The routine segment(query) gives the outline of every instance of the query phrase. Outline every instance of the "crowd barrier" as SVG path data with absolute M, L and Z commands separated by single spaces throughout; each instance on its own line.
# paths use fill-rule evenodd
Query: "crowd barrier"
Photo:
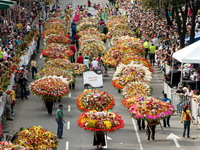
M 191 106 L 190 108 L 193 119 L 195 119 L 196 120 L 199 125 L 200 123 L 200 107 L 197 105 L 199 105 L 195 100 L 195 98 L 191 98 L 187 96 L 181 95 L 181 96 L 178 94 L 176 92 L 177 89 L 174 89 L 170 87 L 167 83 L 164 83 L 164 94 L 165 92 L 172 101 L 173 106 L 174 106 L 177 113 L 181 113 L 185 105 L 188 104 Z

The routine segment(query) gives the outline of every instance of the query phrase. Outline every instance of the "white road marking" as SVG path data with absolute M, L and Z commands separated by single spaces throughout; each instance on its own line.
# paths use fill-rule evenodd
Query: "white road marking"
M 67 129 L 70 129 L 70 121 L 68 121 L 67 124 Z
M 133 124 L 136 134 L 137 138 L 140 148 L 140 150 L 143 150 L 142 143 L 141 145 L 141 140 L 139 135 L 137 127 L 134 119 L 132 119 Z
M 72 111 L 71 110 L 71 106 L 69 104 L 68 106 L 68 112 Z
M 112 138 L 108 136 L 107 135 L 107 140 L 112 140 Z
M 181 138 L 172 133 L 165 139 L 172 139 L 174 142 L 176 146 L 176 147 L 180 147 L 180 146 L 177 139 L 181 139 Z
M 69 97 L 71 97 L 71 91 L 68 96 Z
M 105 143 L 106 145 L 102 147 L 106 149 L 108 148 L 107 143 L 108 145 L 107 140 L 107 136 L 105 134 Z
M 67 140 L 66 145 L 66 150 L 69 150 L 69 142 Z

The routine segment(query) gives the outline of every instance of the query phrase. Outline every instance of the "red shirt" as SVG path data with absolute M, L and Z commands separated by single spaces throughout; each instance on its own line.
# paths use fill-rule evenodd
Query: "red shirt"
M 101 27 L 104 23 L 104 21 L 100 21 L 100 25 Z
M 74 45 L 73 44 L 69 46 L 70 50 L 72 50 L 75 54 L 76 50 L 76 49 Z
M 77 61 L 76 59 L 76 63 L 82 63 L 83 65 L 83 58 L 84 60 L 83 56 L 78 56 Z

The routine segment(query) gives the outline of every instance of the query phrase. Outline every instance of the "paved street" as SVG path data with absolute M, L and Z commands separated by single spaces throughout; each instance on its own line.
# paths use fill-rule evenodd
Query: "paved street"
M 113 111 L 119 114 L 123 119 L 125 123 L 125 127 L 118 131 L 112 133 L 108 133 L 109 137 L 107 141 L 108 142 L 107 149 L 110 150 L 191 150 L 200 150 L 200 130 L 197 130 L 197 125 L 192 125 L 191 130 L 191 138 L 182 138 L 182 134 L 183 126 L 180 122 L 180 117 L 178 114 L 171 117 L 171 128 L 166 128 L 162 131 L 160 127 L 157 126 L 156 131 L 156 141 L 147 140 L 146 130 L 140 131 L 137 130 L 136 121 L 130 118 L 129 112 L 126 108 L 122 106 L 121 101 L 123 98 L 113 86 L 112 87 L 111 81 L 114 70 L 110 68 L 109 73 L 109 77 L 104 77 L 104 86 L 102 90 L 106 91 L 110 94 L 114 96 L 115 102 L 115 106 Z M 55 112 L 59 104 L 64 104 L 64 118 L 66 122 L 66 126 L 64 128 L 64 134 L 63 139 L 59 140 L 58 150 L 94 150 L 97 148 L 93 146 L 93 132 L 84 130 L 80 128 L 77 124 L 77 119 L 81 112 L 77 109 L 76 104 L 76 98 L 79 94 L 83 92 L 83 80 L 81 75 L 76 78 L 76 89 L 71 91 L 71 97 L 65 96 L 67 97 L 62 98 L 61 103 L 57 103 L 56 102 L 52 117 L 48 115 L 45 107 L 41 98 L 33 95 L 29 95 L 29 100 L 24 100 L 18 99 L 17 104 L 15 108 L 16 112 L 16 115 L 13 122 L 6 122 L 7 126 L 7 130 L 10 130 L 14 132 L 18 131 L 22 127 L 26 128 L 35 125 L 37 126 L 40 125 L 56 134 L 57 129 L 57 125 L 55 121 Z M 153 88 L 153 95 L 156 99 L 162 96 L 163 84 L 161 73 L 157 67 L 154 67 L 153 79 L 151 84 Z M 68 0 L 60 0 L 62 10 L 70 1 Z M 40 67 L 44 64 L 44 60 L 40 58 L 40 54 L 38 54 L 37 59 L 38 63 Z M 179 137 L 178 141 L 175 139 L 165 139 L 172 133 Z M 77 5 L 84 3 L 86 5 L 88 1 L 76 0 L 75 3 Z M 107 3 L 107 0 L 101 0 L 102 5 L 103 4 Z M 91 0 L 92 3 L 98 3 L 97 0 Z M 30 83 L 32 80 L 30 77 L 29 79 Z

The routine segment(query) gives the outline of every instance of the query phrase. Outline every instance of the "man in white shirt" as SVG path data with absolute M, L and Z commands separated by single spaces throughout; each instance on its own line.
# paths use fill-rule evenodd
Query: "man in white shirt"
M 95 68 L 99 67 L 99 63 L 96 59 L 95 57 L 91 63 L 91 67 Z

